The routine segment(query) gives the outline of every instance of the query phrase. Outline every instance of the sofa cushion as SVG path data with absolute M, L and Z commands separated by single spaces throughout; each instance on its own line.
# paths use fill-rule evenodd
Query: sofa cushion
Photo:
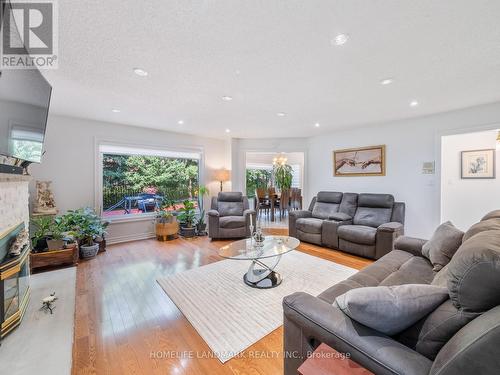
M 467 313 L 454 307 L 452 300 L 448 299 L 428 315 L 395 337 L 398 341 L 415 350 L 421 354 L 432 360 L 436 357 L 441 348 L 463 327 L 476 317 L 479 314 Z
M 318 193 L 316 197 L 317 202 L 340 204 L 342 200 L 343 194 L 342 192 L 332 192 L 322 191 Z
M 447 265 L 443 267 L 440 271 L 435 274 L 431 284 L 432 285 L 443 287 L 447 287 L 448 279 L 448 272 L 449 262 Z
M 389 194 L 358 194 L 358 206 L 352 222 L 356 225 L 361 225 L 370 226 L 375 228 L 383 224 L 391 221 L 392 214 L 392 210 L 394 203 L 394 197 Z
M 244 206 L 243 202 L 234 202 L 218 201 L 217 209 L 221 217 L 228 216 L 243 216 Z
M 451 299 L 453 303 L 458 309 L 462 309 L 466 312 L 484 312 L 500 304 L 500 230 L 491 230 L 478 233 L 463 243 L 449 264 L 448 271 L 448 287 Z
M 391 285 L 414 284 L 430 284 L 434 277 L 435 273 L 433 272 L 431 263 L 425 258 L 420 256 L 413 256 L 400 266 L 398 270 L 390 274 L 388 277 L 381 281 L 380 285 L 391 286 Z
M 343 225 L 338 228 L 338 236 L 343 239 L 352 242 L 362 244 L 371 245 L 375 244 L 376 233 L 376 229 L 372 227 L 360 225 Z
M 468 239 L 477 234 L 488 230 L 500 230 L 500 218 L 488 218 L 490 219 L 483 220 L 471 226 L 465 233 L 463 237 L 463 242 L 467 241 Z
M 500 218 L 500 208 L 499 210 L 495 210 L 490 212 L 484 216 L 484 217 L 480 220 L 483 221 L 493 218 Z
M 392 274 L 400 269 L 400 267 L 414 257 L 413 255 L 404 251 L 394 250 L 385 255 L 377 261 L 371 264 L 347 279 L 336 284 L 322 292 L 318 297 L 332 304 L 336 297 L 351 289 L 356 288 L 370 286 L 377 286 L 384 280 Z
M 360 323 L 388 335 L 394 335 L 404 330 L 431 312 L 444 301 L 449 298 L 447 289 L 429 285 L 421 284 L 409 284 L 405 285 L 389 286 L 368 287 L 353 289 L 336 298 L 335 302 L 340 309 L 348 316 Z
M 330 192 L 322 191 L 317 194 L 316 198 L 316 202 L 312 210 L 312 215 L 314 218 L 327 219 L 332 213 L 338 212 L 340 204 L 342 200 L 343 193 L 339 192 Z
M 329 220 L 340 221 L 347 221 L 352 220 L 352 217 L 349 215 L 345 213 L 341 212 L 335 212 L 337 213 L 332 213 L 328 218 Z
M 453 225 L 449 220 L 438 227 L 429 241 L 422 246 L 422 254 L 430 260 L 434 267 L 434 271 L 438 271 L 448 263 L 461 245 L 464 233 Z
M 246 218 L 243 216 L 224 216 L 219 219 L 219 224 L 220 228 L 231 229 L 245 227 L 246 223 Z
M 323 221 L 322 219 L 314 218 L 301 218 L 296 220 L 296 228 L 301 231 L 307 233 L 317 234 L 321 234 L 321 232 Z
M 342 199 L 339 209 L 339 212 L 341 212 L 353 217 L 355 213 L 357 208 L 358 194 L 356 193 L 344 193 Z

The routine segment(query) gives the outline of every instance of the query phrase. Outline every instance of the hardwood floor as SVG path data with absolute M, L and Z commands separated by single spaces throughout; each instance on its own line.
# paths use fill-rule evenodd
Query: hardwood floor
M 73 374 L 239 374 L 283 374 L 282 349 L 282 326 L 244 352 L 240 357 L 232 359 L 224 365 L 211 355 L 210 349 L 157 283 L 156 278 L 221 260 L 216 250 L 228 241 L 210 241 L 206 236 L 191 240 L 179 239 L 167 242 L 160 242 L 153 239 L 126 243 L 109 246 L 108 251 L 89 261 L 82 262 L 78 265 L 77 274 L 75 324 L 73 351 Z M 369 260 L 308 244 L 302 244 L 298 250 L 354 268 L 360 269 L 371 263 Z M 268 229 L 267 233 L 284 234 L 286 229 Z M 213 319 L 224 319 L 215 315 Z

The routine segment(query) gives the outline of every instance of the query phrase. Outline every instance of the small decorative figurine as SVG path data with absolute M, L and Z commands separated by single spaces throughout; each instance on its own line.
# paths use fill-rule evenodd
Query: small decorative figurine
M 36 188 L 37 192 L 36 195 L 36 199 L 33 213 L 52 214 L 57 214 L 57 210 L 55 201 L 54 196 L 51 190 L 50 186 L 52 182 L 50 181 L 36 181 Z
M 24 248 L 25 248 L 25 246 L 29 245 L 29 234 L 28 230 L 24 229 L 20 231 L 15 240 L 12 244 L 9 249 L 9 254 L 12 256 L 19 256 Z
M 42 299 L 42 305 L 41 310 L 48 311 L 51 313 L 49 314 L 53 314 L 53 309 L 55 309 L 54 303 L 57 299 L 56 295 L 55 297 L 55 292 L 53 292 L 49 296 Z

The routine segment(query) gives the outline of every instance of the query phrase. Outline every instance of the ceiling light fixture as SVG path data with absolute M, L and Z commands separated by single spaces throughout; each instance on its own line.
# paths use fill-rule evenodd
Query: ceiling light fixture
M 183 120 L 179 120 L 177 123 L 180 125 L 183 125 L 184 123 L 184 121 Z
M 411 101 L 409 105 L 412 107 L 417 107 L 419 104 L 419 102 L 415 100 Z
M 277 115 L 278 117 L 282 117 L 286 116 L 286 113 L 282 112 L 278 112 Z
M 136 75 L 143 77 L 149 76 L 147 75 L 150 74 L 146 71 L 140 68 L 134 68 L 133 71 Z
M 388 85 L 394 82 L 393 78 L 385 78 L 387 79 L 382 79 L 380 82 L 381 85 Z
M 222 100 L 227 101 L 231 101 L 234 99 L 230 96 L 224 96 L 223 95 Z
M 317 128 L 321 127 L 320 126 L 320 123 L 316 123 L 313 125 Z
M 225 129 L 225 130 L 226 133 L 230 133 L 232 131 L 229 129 Z
M 347 34 L 339 34 L 332 40 L 332 44 L 339 46 L 343 45 L 348 41 L 349 37 L 349 35 Z
M 118 109 L 112 109 L 112 112 L 115 113 L 119 113 L 122 111 Z

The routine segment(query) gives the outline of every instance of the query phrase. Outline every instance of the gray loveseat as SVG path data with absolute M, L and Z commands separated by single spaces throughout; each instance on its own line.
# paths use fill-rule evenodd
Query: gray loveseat
M 286 353 L 291 353 L 285 360 L 285 375 L 295 375 L 298 367 L 304 359 L 321 341 L 341 352 L 350 353 L 352 359 L 376 374 L 435 375 L 475 374 L 488 375 L 498 374 L 500 370 L 500 209 L 487 215 L 465 233 L 461 246 L 441 272 L 435 273 L 429 260 L 422 255 L 422 247 L 427 241 L 408 237 L 400 237 L 396 243 L 396 249 L 356 274 L 326 290 L 317 297 L 300 292 L 288 296 L 283 300 L 284 314 L 284 343 Z M 382 334 L 351 319 L 333 304 L 336 297 L 351 289 L 367 286 L 412 284 L 434 284 L 436 275 L 448 289 L 449 298 L 428 315 L 412 326 L 392 337 Z
M 244 238 L 250 236 L 249 224 L 250 216 L 253 216 L 253 221 L 255 224 L 255 210 L 249 208 L 249 203 L 247 197 L 243 196 L 241 192 L 220 192 L 217 197 L 212 197 L 211 204 L 211 208 L 208 212 L 208 222 L 209 238 L 214 239 Z
M 395 239 L 404 233 L 405 204 L 401 202 L 396 202 L 391 194 L 383 194 L 328 192 L 323 191 L 318 193 L 313 199 L 308 210 L 292 211 L 289 216 L 289 235 L 304 241 L 344 251 L 361 256 L 376 259 L 381 257 L 393 249 Z

